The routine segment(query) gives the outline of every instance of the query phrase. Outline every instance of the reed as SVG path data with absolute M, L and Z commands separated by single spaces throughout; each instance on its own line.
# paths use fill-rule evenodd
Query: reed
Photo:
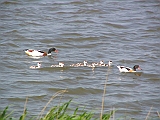
M 41 117 L 42 117 L 42 115 L 46 108 L 53 99 L 59 95 L 64 93 L 68 91 L 66 90 L 61 90 L 57 92 L 51 97 L 51 98 L 48 102 L 44 107 L 40 113 L 40 114 L 37 118 L 37 120 Z
M 110 67 L 108 67 L 106 78 L 103 91 L 102 100 L 101 111 L 100 116 L 100 120 L 104 119 L 103 118 L 104 104 L 106 92 L 107 83 L 110 70 Z
M 159 119 L 160 117 L 160 115 L 158 111 L 157 112 Z
M 19 120 L 25 120 L 27 114 L 27 110 L 26 105 L 27 105 L 28 97 L 27 97 L 24 105 L 24 109 L 23 113 L 20 118 Z
M 151 107 L 147 115 L 145 120 L 147 120 L 149 116 L 152 109 L 152 107 Z

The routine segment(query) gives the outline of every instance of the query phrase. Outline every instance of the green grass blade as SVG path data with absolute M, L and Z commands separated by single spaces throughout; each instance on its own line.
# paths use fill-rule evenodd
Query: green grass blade
M 19 119 L 20 120 L 25 120 L 25 118 L 27 114 L 27 109 L 25 109 L 24 113 L 22 115 Z
M 71 102 L 71 99 L 70 101 L 64 104 L 62 108 L 64 108 L 60 111 L 63 111 L 62 114 L 58 117 L 59 119 L 64 115 L 67 110 L 68 107 Z
M 115 111 L 112 110 L 110 113 L 103 114 L 102 119 L 103 120 L 109 120 L 111 116 L 112 116 Z
M 8 109 L 8 105 L 3 111 L 1 115 L 0 114 L 0 118 L 4 118 Z
M 77 110 L 75 110 L 73 115 L 76 115 L 78 110 L 78 106 L 76 109 Z

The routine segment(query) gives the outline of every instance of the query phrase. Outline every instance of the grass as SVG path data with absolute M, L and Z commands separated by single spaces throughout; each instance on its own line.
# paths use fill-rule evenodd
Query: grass
M 0 114 L 0 120 L 100 120 L 98 119 L 100 118 L 95 118 L 95 114 L 92 112 L 85 111 L 84 109 L 82 110 L 79 108 L 77 107 L 71 114 L 71 110 L 69 109 L 69 105 L 70 105 L 72 100 L 70 100 L 67 102 L 63 103 L 63 104 L 52 107 L 46 114 L 43 114 L 46 108 L 53 99 L 59 95 L 64 93 L 68 91 L 66 90 L 61 90 L 54 94 L 48 102 L 44 107 L 38 116 L 33 117 L 31 118 L 27 118 L 27 110 L 26 106 L 27 104 L 28 98 L 26 98 L 26 102 L 25 102 L 23 114 L 17 119 L 11 116 L 13 112 L 14 111 L 8 112 L 8 105 Z M 101 118 L 100 119 L 103 120 L 109 120 L 110 118 L 114 113 L 114 111 L 111 111 L 111 112 L 103 114 Z
M 53 99 L 57 96 L 68 91 L 64 90 L 60 90 L 62 91 L 58 91 L 55 95 L 53 95 L 49 101 L 44 107 L 40 113 L 40 114 L 34 117 L 27 117 L 29 116 L 27 110 L 26 106 L 27 104 L 28 98 L 26 98 L 26 101 L 24 106 L 24 110 L 22 114 L 19 118 L 14 118 L 13 115 L 13 111 L 9 112 L 9 108 L 8 106 L 2 111 L 0 111 L 0 120 L 115 120 L 114 116 L 115 110 L 112 110 L 108 113 L 103 113 L 102 115 L 102 111 L 100 117 L 97 117 L 97 115 L 95 115 L 95 113 L 87 111 L 78 107 L 77 107 L 74 109 L 69 108 L 69 106 L 72 102 L 72 100 L 69 100 L 69 101 L 62 104 L 62 103 L 57 105 L 53 107 L 45 114 L 44 113 L 44 112 L 46 108 Z M 145 120 L 150 120 L 153 118 L 149 117 L 151 112 L 152 107 L 151 107 L 147 115 Z M 158 111 L 157 112 L 157 119 L 160 119 L 160 115 Z M 116 120 L 126 120 L 126 118 L 120 118 Z M 153 119 L 155 120 L 154 117 Z
M 63 105 L 58 105 L 53 107 L 45 114 L 39 118 L 39 116 L 37 117 L 27 118 L 27 109 L 25 109 L 23 113 L 20 117 L 21 118 L 17 119 L 12 117 L 11 118 L 12 112 L 8 113 L 8 107 L 7 107 L 1 112 L 0 116 L 0 120 L 37 120 L 35 119 L 42 120 L 94 120 L 92 119 L 97 120 L 99 120 L 99 118 L 93 118 L 94 114 L 95 113 L 84 111 L 86 110 L 80 110 L 80 112 L 78 107 L 74 110 L 73 110 L 72 114 L 71 111 L 69 109 L 69 105 L 70 105 L 72 100 L 71 100 L 67 102 L 62 104 Z M 109 118 L 113 115 L 114 111 L 112 111 L 109 113 L 103 114 L 102 119 L 103 120 L 109 120 Z

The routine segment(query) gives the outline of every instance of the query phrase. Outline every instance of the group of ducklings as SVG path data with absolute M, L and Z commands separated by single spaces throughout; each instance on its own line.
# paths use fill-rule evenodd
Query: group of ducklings
M 83 61 L 83 63 L 78 63 L 70 65 L 70 66 L 75 67 L 79 67 L 83 66 L 90 67 L 96 67 L 107 66 L 107 67 L 111 66 L 112 62 L 113 61 L 109 61 L 108 64 L 105 64 L 103 60 L 99 61 L 101 62 L 94 62 L 90 64 L 89 65 L 87 61 Z
M 69 65 L 71 67 L 91 67 L 92 69 L 92 70 L 96 67 L 104 67 L 102 66 L 106 67 L 110 67 L 112 65 L 112 61 L 109 61 L 108 64 L 106 64 L 102 61 L 90 63 L 90 64 L 86 61 L 81 62 L 83 63 L 77 63 Z M 142 70 L 139 65 L 134 65 L 133 68 L 122 66 L 117 66 L 117 68 L 118 68 L 120 72 L 138 72 L 135 70 Z M 38 65 L 36 66 L 30 66 L 31 69 L 36 69 L 41 68 L 41 63 L 40 62 L 36 64 Z M 49 67 L 64 67 L 64 63 L 63 62 L 59 62 L 59 64 L 57 65 L 52 65 Z
M 90 64 L 86 61 L 84 61 L 81 63 L 77 63 L 69 65 L 69 66 L 74 67 L 93 67 L 91 68 L 98 67 L 102 67 L 103 66 L 110 67 L 112 63 L 112 61 L 109 61 L 108 64 L 105 64 L 103 60 L 102 60 L 98 62 L 94 62 Z M 30 69 L 36 69 L 41 68 L 41 63 L 39 62 L 38 61 L 37 66 L 30 66 Z M 57 65 L 52 65 L 49 67 L 64 67 L 64 63 L 63 62 L 59 62 L 59 64 Z

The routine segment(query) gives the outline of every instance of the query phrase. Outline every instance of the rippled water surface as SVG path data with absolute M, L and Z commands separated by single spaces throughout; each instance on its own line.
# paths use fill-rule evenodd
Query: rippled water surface
M 146 1 L 138 0 L 123 1 L 91 0 L 65 0 L 61 1 L 43 0 L 38 0 L 12 1 L 2 0 L 0 3 L 0 50 L 1 54 L 0 67 L 0 109 L 4 109 L 7 105 L 11 105 L 11 109 L 15 110 L 15 115 L 20 116 L 23 110 L 26 97 L 29 97 L 27 107 L 30 115 L 38 115 L 39 113 L 52 96 L 59 90 L 67 89 L 69 91 L 63 95 L 62 101 L 66 102 L 71 99 L 79 105 L 84 107 L 89 111 L 95 110 L 97 117 L 100 113 L 103 90 L 107 78 L 108 78 L 106 90 L 104 111 L 112 110 L 113 108 L 117 110 L 115 116 L 117 118 L 125 118 L 145 119 L 151 107 L 150 117 L 153 119 L 158 119 L 157 111 L 160 111 L 160 36 L 160 4 L 159 0 Z M 23 50 L 29 48 L 47 51 L 52 47 L 56 47 L 59 52 L 53 53 L 51 57 L 44 57 L 39 59 L 35 59 L 27 56 Z M 71 67 L 68 65 L 75 63 L 85 61 L 92 62 L 96 62 L 103 60 L 106 64 L 109 60 L 113 60 L 113 64 L 111 68 L 103 67 L 98 67 L 93 70 L 87 67 Z M 115 65 L 123 65 L 131 67 L 138 63 L 142 69 L 142 73 L 138 74 L 130 74 L 120 73 Z M 42 69 L 30 70 L 28 66 L 35 65 L 39 60 L 42 64 Z M 65 68 L 49 68 L 53 64 L 58 64 L 58 62 L 65 62 Z M 50 103 L 49 108 L 59 103 L 60 98 L 57 97 Z

